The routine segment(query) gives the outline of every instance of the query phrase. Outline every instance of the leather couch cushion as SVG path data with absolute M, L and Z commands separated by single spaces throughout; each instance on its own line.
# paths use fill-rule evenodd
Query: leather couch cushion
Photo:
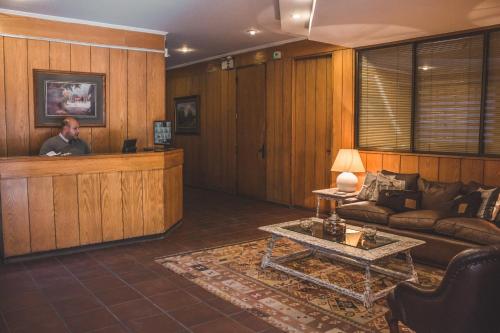
M 434 229 L 436 233 L 445 235 L 479 244 L 488 245 L 500 243 L 500 228 L 496 227 L 493 223 L 479 218 L 453 217 L 451 218 L 447 218 L 437 221 Z
M 336 210 L 338 214 L 341 218 L 347 219 L 351 219 L 380 224 L 387 224 L 389 216 L 395 212 L 391 209 L 386 207 L 376 205 L 375 202 L 369 201 L 362 201 L 357 203 L 347 204 L 343 205 Z
M 452 200 L 460 194 L 463 185 L 462 182 L 447 183 L 428 181 L 422 178 L 418 179 L 418 187 L 421 192 L 422 190 L 422 204 L 421 202 L 422 209 L 449 210 L 452 204 Z
M 389 226 L 395 228 L 411 230 L 429 231 L 433 231 L 434 226 L 437 220 L 445 217 L 445 213 L 440 211 L 430 210 L 416 210 L 395 214 L 389 217 Z

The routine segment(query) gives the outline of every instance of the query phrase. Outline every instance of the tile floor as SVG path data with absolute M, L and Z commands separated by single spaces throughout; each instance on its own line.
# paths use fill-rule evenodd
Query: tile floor
M 215 192 L 188 188 L 185 192 L 185 212 L 183 221 L 165 239 L 115 247 L 83 253 L 4 265 L 0 265 L 0 332 L 34 332 L 38 333 L 81 332 L 117 333 L 124 332 L 151 333 L 160 332 L 164 333 L 187 332 L 199 333 L 238 332 L 246 333 L 257 332 L 268 333 L 280 331 L 249 313 L 234 306 L 153 262 L 154 257 L 259 238 L 266 235 L 255 228 L 261 225 L 270 224 L 312 215 L 311 212 Z

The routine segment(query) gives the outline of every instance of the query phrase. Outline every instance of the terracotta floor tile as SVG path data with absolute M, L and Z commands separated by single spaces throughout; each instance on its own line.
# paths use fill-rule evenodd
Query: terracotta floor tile
M 201 287 L 197 285 L 190 287 L 185 289 L 185 291 L 198 298 L 201 300 L 206 301 L 217 297 L 217 296 Z
M 115 289 L 96 291 L 95 293 L 100 300 L 105 304 L 109 306 L 118 304 L 130 301 L 141 298 L 142 296 L 131 288 L 127 286 L 122 286 L 124 287 L 114 288 Z
M 251 330 L 226 317 L 222 317 L 193 327 L 190 329 L 195 333 L 215 333 L 213 332 L 222 333 L 254 333 Z
M 111 306 L 109 309 L 119 318 L 123 321 L 128 321 L 141 318 L 148 317 L 161 314 L 160 310 L 148 301 L 143 299 L 136 300 Z
M 72 332 L 79 333 L 87 332 L 99 329 L 118 324 L 118 322 L 112 314 L 107 310 L 103 308 L 92 310 L 75 316 L 69 317 L 65 319 L 68 326 Z
M 103 328 L 95 330 L 93 330 L 89 333 L 128 333 L 128 331 L 120 325 L 112 325 L 114 326 L 110 326 Z
M 8 327 L 12 331 L 29 327 L 34 327 L 37 325 L 45 323 L 49 326 L 56 326 L 62 322 L 55 311 L 51 307 L 47 305 L 41 305 L 20 310 L 9 312 L 3 314 Z
M 127 283 L 131 284 L 152 280 L 158 278 L 158 275 L 154 272 L 146 269 L 142 267 L 139 270 L 126 272 L 124 273 L 120 273 L 118 274 L 121 279 L 122 279 Z
M 167 332 L 172 333 L 176 333 L 185 332 L 185 329 L 178 323 L 174 320 L 165 315 L 160 315 L 149 317 L 133 320 L 127 324 L 135 333 L 165 333 Z
M 185 325 L 189 327 L 210 321 L 223 316 L 222 314 L 208 305 L 204 303 L 199 303 L 171 311 L 169 314 L 178 321 Z
M 57 286 L 57 285 L 41 289 L 41 290 L 48 300 L 54 302 L 65 299 L 78 297 L 83 296 L 87 296 L 91 293 L 78 282 L 70 283 L 61 286 Z
M 125 285 L 119 278 L 112 276 L 104 276 L 100 277 L 92 278 L 82 281 L 83 283 L 86 287 L 94 292 L 113 289 L 125 286 Z
M 245 311 L 232 315 L 231 318 L 236 321 L 250 329 L 256 332 L 264 331 L 265 330 L 275 328 L 270 324 L 266 322 L 248 312 Z
M 84 296 L 57 301 L 53 303 L 54 307 L 62 317 L 66 318 L 72 316 L 91 310 L 102 307 L 95 297 L 88 295 L 90 296 Z
M 217 298 L 212 299 L 205 301 L 206 303 L 215 308 L 219 311 L 227 315 L 229 315 L 237 313 L 244 311 L 244 310 L 236 306 L 231 303 L 217 297 Z
M 166 278 L 155 278 L 157 279 L 145 281 L 131 285 L 141 293 L 146 296 L 151 296 L 157 294 L 168 292 L 174 290 L 179 289 L 178 285 L 171 281 Z
M 150 297 L 151 301 L 157 305 L 165 311 L 169 311 L 183 307 L 195 304 L 200 302 L 199 299 L 181 290 L 178 290 L 161 294 Z
M 4 312 L 8 312 L 36 306 L 41 305 L 47 305 L 48 301 L 46 297 L 38 290 L 33 291 L 23 292 L 18 292 L 17 294 L 11 295 L 7 297 L 0 297 L 0 310 Z

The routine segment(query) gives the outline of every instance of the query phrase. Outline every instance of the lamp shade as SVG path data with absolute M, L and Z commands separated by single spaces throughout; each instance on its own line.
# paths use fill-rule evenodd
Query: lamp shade
M 341 172 L 366 172 L 362 162 L 361 158 L 357 149 L 340 149 L 332 167 L 330 171 Z

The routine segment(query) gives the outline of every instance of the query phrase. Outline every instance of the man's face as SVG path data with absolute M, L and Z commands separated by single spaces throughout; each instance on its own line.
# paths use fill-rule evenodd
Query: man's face
M 78 138 L 79 132 L 79 122 L 73 119 L 71 119 L 70 121 L 69 119 L 68 125 L 63 128 L 63 130 L 62 134 L 63 134 L 65 138 L 69 139 L 69 140 Z

